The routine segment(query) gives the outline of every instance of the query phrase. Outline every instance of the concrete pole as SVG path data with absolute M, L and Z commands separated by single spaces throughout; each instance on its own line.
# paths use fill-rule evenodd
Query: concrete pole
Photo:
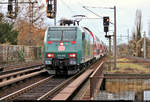
M 130 53 L 129 44 L 129 29 L 127 30 L 128 36 L 128 57 Z
M 17 17 L 18 11 L 18 0 L 15 0 L 15 17 Z
M 108 71 L 111 71 L 111 36 L 109 36 L 109 58 L 110 62 L 108 67 Z
M 56 27 L 56 15 L 57 11 L 56 13 L 57 9 L 57 0 L 54 0 L 54 8 L 55 6 L 54 10 L 55 8 L 55 13 L 54 24 Z
M 54 24 L 56 27 L 56 16 L 54 19 Z
M 117 60 L 116 51 L 116 42 L 117 44 L 116 39 L 116 6 L 114 6 L 114 69 L 116 69 L 116 58 Z
M 144 58 L 146 58 L 146 32 L 144 32 L 144 49 L 143 47 L 144 51 Z
M 111 35 L 109 38 L 109 52 L 111 56 Z

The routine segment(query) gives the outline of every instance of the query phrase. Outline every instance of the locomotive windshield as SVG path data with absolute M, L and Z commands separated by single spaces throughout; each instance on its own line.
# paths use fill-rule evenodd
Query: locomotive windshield
M 50 31 L 48 34 L 48 40 L 56 41 L 60 41 L 61 40 L 61 36 L 62 34 L 61 33 L 63 32 L 59 31 Z
M 75 41 L 76 39 L 76 32 L 74 31 L 63 31 L 63 41 Z
M 48 33 L 48 40 L 53 41 L 75 41 L 76 39 L 76 30 L 49 30 Z

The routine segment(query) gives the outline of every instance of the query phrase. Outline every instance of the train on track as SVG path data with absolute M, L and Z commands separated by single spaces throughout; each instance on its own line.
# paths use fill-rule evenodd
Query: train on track
M 51 26 L 53 27 L 48 27 L 45 33 L 44 42 L 44 61 L 45 67 L 49 74 L 61 74 L 72 75 L 76 73 L 82 69 L 84 67 L 94 62 L 107 54 L 107 48 L 101 40 L 95 35 L 86 27 L 74 26 Z

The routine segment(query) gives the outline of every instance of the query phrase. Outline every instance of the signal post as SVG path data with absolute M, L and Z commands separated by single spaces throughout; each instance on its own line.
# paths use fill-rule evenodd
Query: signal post
M 111 36 L 112 35 L 107 35 L 107 33 L 109 30 L 109 22 L 110 20 L 108 16 L 104 16 L 106 17 L 103 17 L 103 21 L 104 31 L 106 33 L 105 37 L 109 39 L 109 57 L 111 63 Z M 111 68 L 111 64 L 110 62 L 109 64 L 108 69 L 110 72 Z

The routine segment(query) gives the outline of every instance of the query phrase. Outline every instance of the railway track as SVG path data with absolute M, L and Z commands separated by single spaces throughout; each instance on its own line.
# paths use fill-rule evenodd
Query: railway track
M 0 97 L 0 101 L 9 100 L 44 100 L 53 98 L 55 95 L 65 87 L 75 79 L 83 72 L 85 71 L 83 69 L 81 72 L 71 77 L 62 77 L 64 76 L 58 77 L 52 76 L 44 79 L 38 82 L 21 89 L 15 92 L 1 98 Z
M 32 66 L 37 66 L 42 64 L 41 61 L 34 61 L 30 62 L 25 62 L 13 64 L 9 64 L 5 65 L 4 64 L 0 64 L 0 73 L 3 72 L 5 72 L 13 70 L 21 69 Z
M 99 61 L 92 65 L 87 68 L 83 69 L 81 72 L 73 76 L 67 77 L 59 76 L 61 77 L 52 76 L 48 77 L 37 82 L 31 85 L 31 84 L 10 94 L 2 97 L 1 96 L 0 101 L 13 100 L 56 100 L 58 99 L 54 97 L 58 95 L 62 92 L 61 91 L 69 87 L 71 87 L 73 88 L 70 90 L 73 92 L 69 93 L 68 94 L 68 99 L 76 90 L 77 89 L 83 84 L 85 80 L 87 80 L 89 76 L 93 71 L 95 68 L 95 67 L 99 65 L 98 63 L 102 61 Z M 76 85 L 73 87 L 72 86 Z M 84 70 L 86 69 L 86 71 Z
M 146 58 L 139 57 L 131 56 L 126 56 L 128 57 L 124 57 L 126 58 L 139 61 L 143 61 L 150 62 L 150 59 Z
M 21 66 L 22 65 L 18 66 L 17 65 L 17 69 L 16 66 L 12 67 L 12 66 L 9 67 L 9 71 L 7 67 L 7 71 L 5 68 L 5 71 L 0 72 L 0 75 L 3 75 L 11 73 L 20 71 L 28 69 L 29 69 L 33 68 L 31 69 L 41 66 L 42 66 L 44 65 L 39 63 L 37 64 L 38 63 L 30 65 L 24 66 L 25 65 Z M 14 69 L 14 67 L 15 67 L 15 68 Z
M 73 76 L 69 78 L 70 77 L 59 77 L 51 76 L 42 80 L 41 80 L 38 82 L 28 86 L 17 91 L 1 98 L 0 97 L 0 101 L 11 100 L 39 100 L 43 99 L 42 100 L 47 98 L 49 96 L 53 96 L 60 90 L 73 80 L 79 75 L 83 72 L 80 72 L 80 73 Z
M 14 99 L 15 100 L 38 100 L 45 99 L 46 95 L 49 95 L 47 94 L 51 95 L 55 92 L 61 88 L 62 88 L 62 86 L 68 82 L 68 80 L 66 81 L 65 82 L 66 78 L 58 78 L 55 77 L 53 78 L 50 80 L 49 80 L 43 84 L 25 93 Z
M 14 98 L 15 98 L 21 94 L 22 94 L 30 90 L 35 87 L 36 87 L 41 84 L 51 79 L 52 76 L 48 77 L 47 77 L 43 79 L 42 79 L 39 81 L 27 86 L 20 89 L 7 95 L 0 98 L 0 101 L 8 101 L 9 99 L 9 101 L 13 99 Z
M 46 72 L 43 68 L 45 67 L 42 65 L 38 65 L 40 66 L 34 66 L 33 68 L 33 66 L 29 68 L 29 67 L 21 69 L 15 70 L 11 71 L 13 70 L 1 73 L 0 78 L 0 88 L 6 86 L 17 82 L 31 77 L 38 75 L 44 72 Z
M 104 58 L 100 60 L 95 63 L 88 68 L 85 72 L 72 82 L 68 85 L 60 92 L 54 97 L 52 99 L 50 98 L 47 99 L 52 100 L 80 100 L 82 96 L 83 97 L 84 95 L 83 94 L 85 94 L 87 90 L 85 90 L 84 85 L 91 79 L 89 79 L 91 74 L 98 68 L 99 68 L 99 65 L 103 62 L 101 61 L 106 61 L 106 58 Z M 84 93 L 83 93 L 82 88 L 84 88 Z M 102 70 L 104 69 L 102 68 L 101 68 Z M 89 86 L 88 84 L 87 86 Z M 88 89 L 87 87 L 86 89 Z

